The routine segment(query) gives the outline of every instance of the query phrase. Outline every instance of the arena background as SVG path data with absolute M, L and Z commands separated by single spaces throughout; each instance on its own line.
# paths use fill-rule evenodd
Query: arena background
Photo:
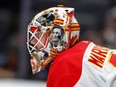
M 116 48 L 116 0 L 0 0 L 0 87 L 45 87 L 48 72 L 46 71 L 48 70 L 44 70 L 34 75 L 32 73 L 29 58 L 30 60 L 30 56 L 27 49 L 26 44 L 27 27 L 30 22 L 35 15 L 39 12 L 43 10 L 53 6 L 57 6 L 58 4 L 62 4 L 65 6 L 70 7 L 74 7 L 75 9 L 75 16 L 77 19 L 81 27 L 81 32 L 79 41 L 80 40 L 90 40 L 97 44 L 108 47 L 112 48 Z

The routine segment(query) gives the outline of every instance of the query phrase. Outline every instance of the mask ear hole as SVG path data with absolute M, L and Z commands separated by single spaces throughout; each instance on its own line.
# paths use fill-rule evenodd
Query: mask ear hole
M 66 9 L 65 11 L 67 12 L 70 11 Z

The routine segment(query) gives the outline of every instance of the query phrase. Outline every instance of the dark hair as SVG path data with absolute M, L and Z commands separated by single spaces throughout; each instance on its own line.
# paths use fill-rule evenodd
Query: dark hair
M 63 37 L 65 33 L 63 28 L 59 25 L 54 25 L 54 26 L 51 31 L 52 33 L 55 28 L 61 29 L 61 36 Z

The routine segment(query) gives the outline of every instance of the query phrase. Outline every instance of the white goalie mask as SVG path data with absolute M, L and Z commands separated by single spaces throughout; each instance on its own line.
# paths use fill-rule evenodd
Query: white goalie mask
M 61 52 L 73 46 L 77 41 L 79 37 L 80 27 L 77 21 L 74 16 L 74 8 L 64 7 L 54 7 L 50 8 L 41 12 L 36 15 L 28 26 L 27 35 L 27 46 L 30 54 L 32 58 L 31 59 L 31 64 L 33 73 L 36 73 L 40 71 L 45 68 L 45 66 L 49 63 Z

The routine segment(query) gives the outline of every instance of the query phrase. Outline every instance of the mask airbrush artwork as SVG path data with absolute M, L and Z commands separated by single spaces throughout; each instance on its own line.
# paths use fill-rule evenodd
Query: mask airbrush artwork
M 79 37 L 80 27 L 77 21 L 74 16 L 74 8 L 64 7 L 53 7 L 39 13 L 33 18 L 31 22 L 28 26 L 27 37 L 27 45 L 29 52 L 31 56 L 31 64 L 33 73 L 36 73 L 44 69 L 48 63 L 51 63 L 54 58 L 61 52 L 71 47 L 77 42 Z

